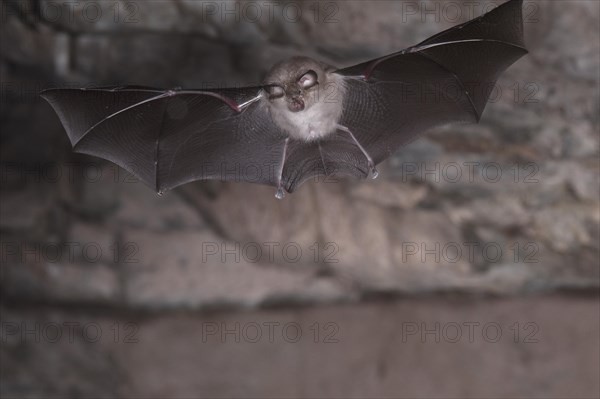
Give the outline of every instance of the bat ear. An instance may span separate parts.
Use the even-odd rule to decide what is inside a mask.
[[[317,73],[313,70],[310,70],[304,74],[298,81],[300,86],[305,89],[307,89],[319,83],[318,81],[318,77]]]

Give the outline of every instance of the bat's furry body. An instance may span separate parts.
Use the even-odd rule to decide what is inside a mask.
[[[296,79],[311,69],[318,75],[318,84],[305,91],[298,93],[305,104],[305,108],[300,112],[293,112],[288,109],[286,96],[271,101],[266,91],[261,92],[262,101],[272,118],[274,123],[278,126],[292,138],[308,142],[322,139],[336,131],[343,111],[344,87],[344,77],[335,73],[336,68],[321,63],[306,57],[294,57],[273,67],[265,79],[265,84],[270,85],[275,84],[288,87],[292,85]]]
[[[41,94],[54,108],[66,129],[74,150],[107,159],[125,168],[159,192],[196,180],[208,179],[248,181],[277,187],[277,197],[292,191],[309,178],[320,175],[377,176],[375,166],[426,129],[453,122],[479,122],[495,83],[502,72],[527,53],[523,39],[522,0],[509,0],[487,14],[440,33],[410,48],[347,68],[337,69],[306,57],[296,57],[273,66],[261,87],[212,90],[166,90],[141,87],[123,87],[88,89],[52,89]]]

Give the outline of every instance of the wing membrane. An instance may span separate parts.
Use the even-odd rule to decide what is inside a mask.
[[[523,43],[522,0],[510,0],[485,15],[436,35],[415,46],[394,54],[336,71],[347,78],[347,94],[341,123],[352,130],[360,143],[365,147],[376,163],[381,162],[399,148],[430,128],[454,122],[478,122],[496,82],[501,73],[527,53]]]
[[[277,185],[275,169],[280,162],[279,156],[285,138],[258,102],[251,104],[242,110],[236,109],[237,105],[256,97],[259,88],[229,89],[214,91],[197,91],[189,90],[176,92],[153,89],[125,88],[111,89],[73,89],[44,91],[43,96],[55,109],[65,128],[75,151],[100,157],[114,162],[132,173],[157,191],[164,191],[193,180],[210,179],[248,181],[270,185]]]
[[[247,181],[277,186],[286,137],[272,121],[267,109],[259,102],[253,102],[261,88],[168,91],[141,87],[119,87],[94,89],[50,90],[42,93],[58,114],[76,151],[105,158],[127,169],[157,191],[164,191],[193,180],[210,179]],[[522,0],[511,0],[483,16],[440,33],[409,49],[334,72],[345,77],[344,111],[340,123],[350,130],[376,163],[381,162],[400,147],[430,128],[453,122],[476,122],[480,119],[495,83],[502,72],[526,53],[523,41]],[[290,193],[310,177],[325,175],[367,177],[370,168],[365,157],[346,132],[337,132],[321,141],[309,143],[289,140],[282,176],[283,187]]]

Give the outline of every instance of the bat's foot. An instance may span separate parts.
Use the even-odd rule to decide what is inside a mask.
[[[371,161],[369,161],[369,167],[372,179],[377,179],[378,175],[379,177],[379,172],[376,167],[374,163]]]
[[[285,196],[285,192],[283,188],[281,187],[279,187],[276,192],[275,196],[278,200],[282,200]]]

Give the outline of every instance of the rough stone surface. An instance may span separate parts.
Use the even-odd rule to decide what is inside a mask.
[[[394,303],[376,302],[339,306],[312,307],[294,310],[265,310],[256,312],[200,313],[160,313],[144,317],[134,314],[85,316],[75,311],[54,311],[48,314],[36,309],[3,310],[6,332],[1,351],[2,397],[18,396],[169,397],[362,398],[366,397],[401,398],[462,397],[485,398],[560,398],[565,397],[596,398],[600,391],[599,379],[598,296],[552,296],[527,298],[484,299],[447,297],[403,300]]]
[[[402,149],[381,166],[381,179],[363,182],[340,179],[310,182],[281,202],[273,200],[273,189],[245,184],[209,182],[192,183],[160,198],[117,166],[90,157],[71,155],[55,116],[35,94],[37,88],[59,85],[134,83],[165,87],[218,86],[256,82],[277,58],[300,52],[346,65],[417,42],[432,33],[483,12],[493,2],[455,8],[432,1],[419,4],[383,1],[369,4],[359,1],[273,5],[271,13],[259,3],[156,2],[145,3],[70,3],[41,2],[38,11],[27,2],[7,6],[2,69],[10,112],[3,108],[3,172],[2,221],[5,242],[96,243],[104,250],[94,267],[116,277],[98,278],[100,299],[126,297],[141,306],[202,306],[229,300],[247,307],[272,299],[306,295],[301,286],[326,283],[346,293],[324,291],[323,298],[355,297],[363,287],[402,292],[454,287],[488,289],[481,276],[502,276],[492,269],[511,270],[511,265],[525,270],[501,285],[509,293],[530,286],[552,290],[571,267],[589,286],[599,286],[596,269],[586,264],[598,256],[598,118],[593,111],[598,104],[598,42],[582,39],[598,28],[597,3],[577,1],[566,10],[551,2],[529,2],[525,7],[525,27],[530,54],[503,74],[480,125],[440,127]],[[242,269],[237,277],[250,285],[232,282],[237,289],[181,289],[183,281],[225,281]],[[261,252],[256,262],[232,267],[221,253],[230,244],[242,259],[250,250]],[[176,265],[196,265],[207,245],[217,243],[219,262],[188,268]],[[22,130],[47,143],[45,152],[26,144]],[[73,264],[40,269],[76,270],[88,263],[79,252]],[[137,265],[123,265],[134,249],[141,260]],[[575,263],[543,267],[564,256]],[[47,165],[62,172],[60,178],[51,180]],[[558,29],[576,22],[569,35],[558,34]],[[62,297],[75,299],[78,292],[97,292],[91,287]],[[178,247],[177,261],[167,250]],[[21,290],[8,290],[19,298]]]
[[[107,397],[175,393],[185,396],[202,389],[209,396],[391,396],[403,396],[540,397],[598,397],[597,364],[590,358],[598,349],[598,317],[590,308],[597,298],[580,302],[561,293],[597,291],[600,287],[600,116],[599,2],[591,1],[525,1],[525,34],[530,54],[511,67],[500,79],[479,125],[452,125],[429,131],[381,164],[379,180],[318,179],[278,202],[273,188],[240,183],[194,182],[159,196],[113,164],[73,152],[56,116],[38,94],[45,88],[124,84],[197,88],[257,84],[274,62],[301,53],[340,66],[348,66],[418,43],[430,35],[482,13],[497,2],[385,1],[279,2],[270,2],[132,1],[41,1],[2,2],[0,75],[2,82],[0,116],[0,299],[5,303],[1,320],[53,321],[59,320],[99,321],[110,332],[110,323],[133,314],[150,338],[137,346],[22,344],[3,345],[2,394]],[[203,320],[237,320],[222,309],[253,309],[239,320],[268,320],[260,308],[352,302],[360,312],[353,318],[354,307],[280,311],[279,321],[336,320],[330,312],[340,311],[347,346],[267,345],[201,345],[197,333]],[[415,347],[398,342],[397,318],[433,314],[428,320],[452,320],[444,311],[464,321],[472,311],[484,318],[490,306],[488,321],[506,320],[507,315],[541,315],[540,331],[551,331],[543,345],[453,345]],[[369,298],[427,297],[441,291],[475,296],[471,304],[422,303],[365,305],[356,303]],[[478,305],[481,296],[503,296],[503,305]],[[532,295],[555,292],[549,305]],[[351,364],[344,385],[338,364]],[[176,371],[166,376],[157,366],[166,362]],[[438,383],[418,371],[428,367]],[[482,378],[468,377],[484,368]],[[101,308],[107,316],[89,315]],[[268,384],[261,375],[275,375]],[[193,312],[214,311],[213,317]],[[464,374],[455,366],[466,364]]]

